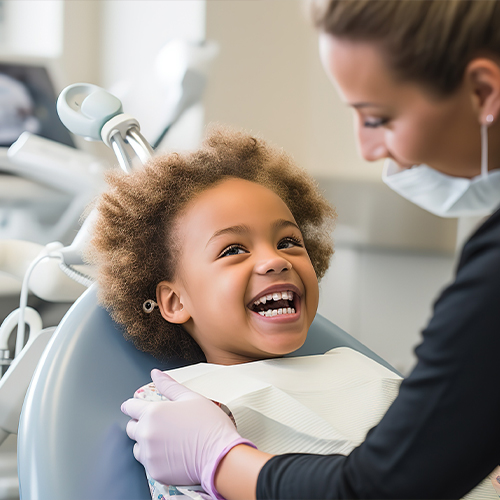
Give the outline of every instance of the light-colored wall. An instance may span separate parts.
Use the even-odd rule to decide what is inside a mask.
[[[158,54],[167,42],[176,38],[193,41],[202,41],[205,37],[205,2],[201,0],[178,1],[140,0],[101,0],[101,42],[99,55],[100,71],[100,84],[115,93],[123,102],[125,111],[138,119],[141,125],[141,130],[150,142],[154,142],[163,128],[165,122],[162,118],[167,98],[165,85],[161,81],[156,68]],[[168,141],[173,147],[192,148],[198,146],[203,126],[203,108],[199,107],[188,115],[169,135]]]
[[[317,46],[317,36],[308,19],[304,2],[297,0],[278,0],[266,1],[244,0],[237,1],[211,0],[207,3],[207,37],[220,43],[221,52],[214,64],[212,76],[205,100],[206,122],[219,121],[253,131],[284,148],[303,166],[316,175],[329,175],[376,180],[380,179],[381,165],[366,164],[357,154],[352,128],[351,113],[334,92],[320,64]]]
[[[2,3],[0,26],[0,51],[11,53],[27,53],[33,56],[57,57],[61,54],[63,34],[63,3],[58,0],[46,0],[42,1],[32,0],[15,1],[9,0]]]

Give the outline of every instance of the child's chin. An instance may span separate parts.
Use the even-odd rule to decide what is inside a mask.
[[[279,345],[268,346],[266,350],[270,357],[282,357],[292,353],[299,349],[305,343],[306,337],[300,340],[296,340],[292,342],[289,342]]]

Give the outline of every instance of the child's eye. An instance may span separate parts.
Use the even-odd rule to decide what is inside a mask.
[[[231,245],[226,248],[219,254],[218,258],[246,253],[248,252],[245,249],[239,245]]]
[[[280,250],[282,249],[286,249],[298,246],[299,247],[303,247],[302,241],[295,237],[291,236],[289,237],[283,238],[278,244],[277,248]]]

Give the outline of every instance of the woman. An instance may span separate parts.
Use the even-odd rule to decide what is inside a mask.
[[[370,431],[364,443],[347,456],[286,455],[273,457],[245,445],[232,446],[240,439],[228,419],[211,410],[210,402],[156,373],[156,386],[172,401],[156,407],[127,402],[123,409],[132,418],[127,433],[138,442],[134,451],[147,468],[153,463],[164,472],[160,480],[176,482],[176,477],[191,477],[226,498],[458,498],[467,493],[500,463],[500,397],[496,391],[499,374],[500,328],[500,211],[496,211],[476,232],[463,248],[455,282],[443,292],[435,304],[433,317],[423,333],[423,343],[417,348],[418,364],[401,386],[400,394],[378,426]],[[325,69],[346,103],[355,110],[359,147],[366,160],[389,158],[395,162],[385,170],[385,181],[404,196],[440,216],[491,214],[500,203],[498,172],[500,165],[500,7],[497,1],[437,0],[406,2],[395,0],[318,0],[313,3],[313,16],[320,33],[320,50]],[[144,428],[153,429],[154,441],[143,433]]]

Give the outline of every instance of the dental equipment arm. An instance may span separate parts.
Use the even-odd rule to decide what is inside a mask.
[[[61,93],[57,101],[57,111],[62,122],[72,132],[92,141],[102,141],[114,151],[121,167],[126,172],[131,171],[133,167],[132,162],[125,149],[125,143],[129,144],[142,162],[145,163],[153,154],[152,148],[140,133],[140,126],[136,119],[124,113],[120,100],[105,90],[93,84],[81,83],[68,86]]]
[[[33,270],[29,282],[29,287],[36,296],[50,302],[72,302],[78,298],[87,287],[76,282],[61,271],[58,259],[47,258],[40,261]],[[63,247],[61,243],[56,242],[45,246],[26,241],[10,240],[0,240],[0,271],[5,272],[23,281],[23,279],[32,262],[46,255],[58,255]]]
[[[71,241],[81,215],[92,198],[104,189],[103,171],[104,163],[91,155],[48,139],[24,132],[14,144],[8,149],[6,161],[2,163],[2,171],[11,173],[49,187],[56,191],[69,196],[69,204],[54,223],[49,224],[40,222],[34,223],[30,229],[30,240],[43,244],[55,241]]]

